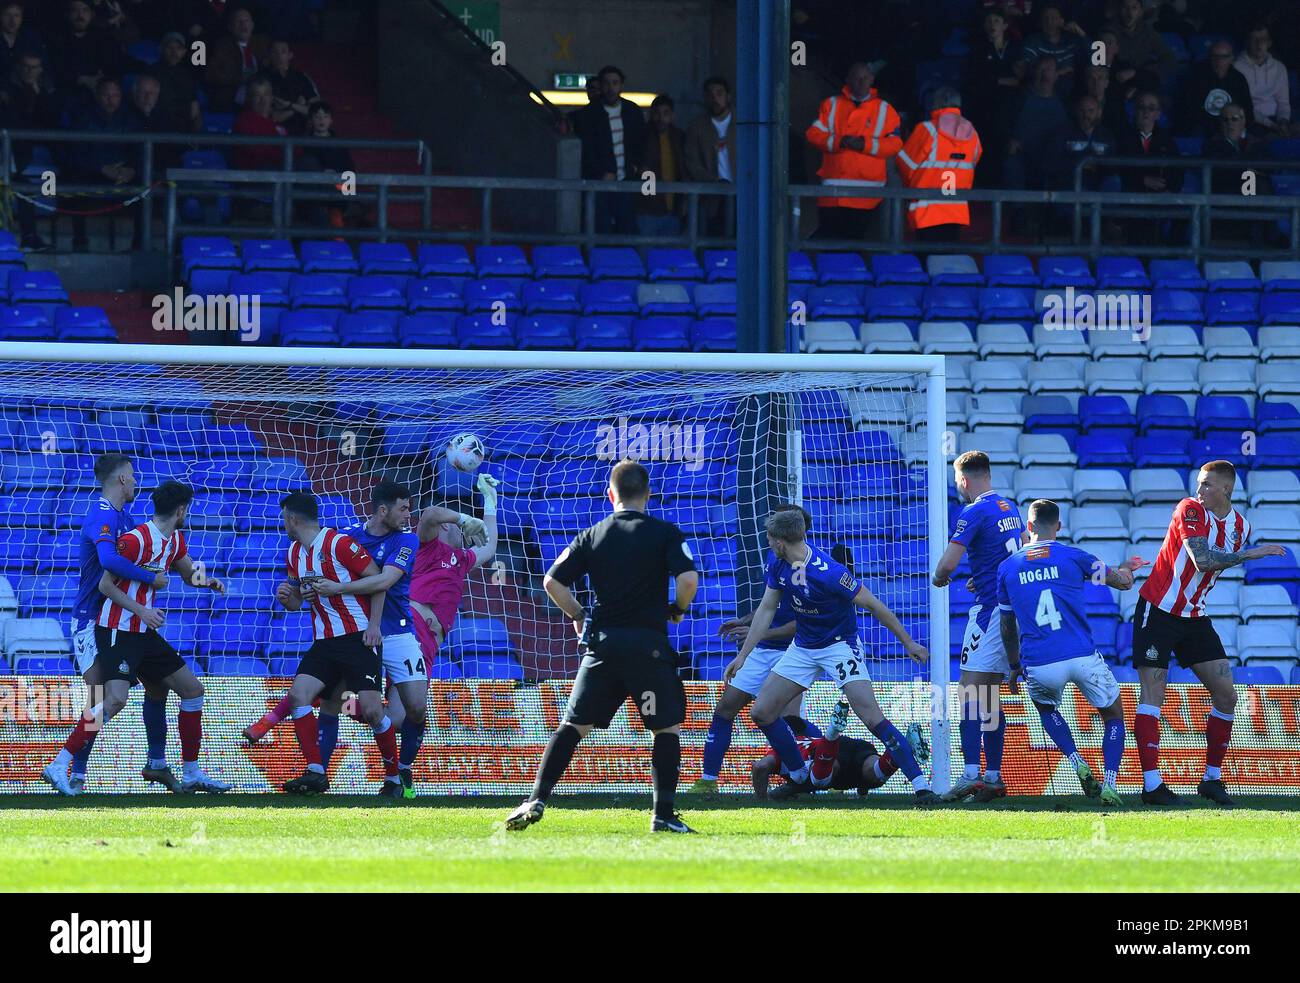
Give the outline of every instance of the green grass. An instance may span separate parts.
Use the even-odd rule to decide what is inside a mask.
[[[519,833],[506,833],[500,821],[517,800],[428,798],[378,808],[370,798],[289,799],[283,796],[244,796],[221,799],[166,799],[154,796],[59,798],[22,795],[0,800],[0,890],[48,891],[631,890],[1287,891],[1300,889],[1300,799],[1244,798],[1233,812],[1193,805],[1177,810],[1147,810],[1134,801],[1124,810],[1108,811],[1082,798],[1009,799],[1004,803],[920,811],[904,801],[826,797],[799,807],[756,806],[753,799],[704,803],[683,795],[678,806],[702,836],[649,835],[647,797],[557,796],[541,824]]]

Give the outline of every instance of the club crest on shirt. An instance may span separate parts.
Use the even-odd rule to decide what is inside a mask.
[[[101,526],[101,534],[109,534],[111,531],[109,525],[105,524]]]
[[[1194,506],[1190,506],[1185,509],[1183,518],[1187,521],[1193,521],[1199,518],[1199,511]]]
[[[1000,510],[1005,512],[1010,511],[1010,507],[1009,503],[1004,500],[1000,499],[997,502],[997,503]]]

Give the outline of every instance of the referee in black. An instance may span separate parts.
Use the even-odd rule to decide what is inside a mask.
[[[699,584],[694,559],[679,527],[645,512],[650,495],[649,474],[641,464],[625,459],[612,468],[608,492],[614,513],[577,535],[548,571],[543,585],[553,601],[572,622],[586,651],[571,692],[566,717],[545,748],[531,796],[506,818],[507,829],[521,830],[542,818],[549,795],[569,764],[580,740],[594,727],[606,728],[629,695],[637,705],[646,728],[655,734],[652,754],[653,804],[652,832],[694,833],[673,810],[680,769],[680,726],[685,718],[685,691],[676,669],[676,655],[667,634],[667,620],[678,622],[685,616]],[[577,602],[570,587],[585,574],[597,599],[590,614]],[[676,579],[675,603],[668,604],[668,578]]]

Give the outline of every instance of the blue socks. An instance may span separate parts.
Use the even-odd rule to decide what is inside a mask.
[[[1078,757],[1077,748],[1068,724],[1060,714],[1058,708],[1045,709],[1040,708],[1039,713],[1045,731],[1063,755],[1075,762]]]
[[[760,729],[765,736],[793,781],[801,780],[801,776],[806,776],[806,766],[798,744],[789,726],[783,718],[778,717],[774,722]]]
[[[983,740],[986,774],[991,775],[996,775],[1000,774],[1004,748],[1006,721],[1000,705],[1000,696],[993,706],[993,712],[997,715],[995,727],[983,731]]]
[[[703,750],[702,778],[708,780],[716,780],[720,773],[724,759],[732,739],[734,724],[734,720],[723,717],[714,712]]]
[[[1120,769],[1126,738],[1126,729],[1123,719],[1107,721],[1103,745],[1103,758],[1105,773],[1105,785],[1116,786],[1118,770]]]
[[[152,768],[166,767],[166,740],[167,736],[166,699],[155,701],[145,696],[142,708],[142,719],[146,735],[147,743],[148,766]]]
[[[921,771],[915,759],[911,746],[905,738],[888,719],[882,719],[880,723],[870,730],[883,742],[904,775],[916,785],[916,780],[921,778]]]
[[[959,726],[960,741],[966,777],[975,778],[979,776],[981,744],[981,722],[977,703],[964,703],[963,713]]]
[[[414,721],[409,718],[404,720],[400,729],[400,741],[399,768],[410,769],[415,761],[421,746],[426,727],[424,720]]]
[[[318,717],[318,740],[322,764],[328,773],[330,758],[337,746],[339,729],[339,716],[327,714],[322,710]]]

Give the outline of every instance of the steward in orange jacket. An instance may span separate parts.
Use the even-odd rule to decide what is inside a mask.
[[[936,91],[931,119],[916,126],[897,158],[898,169],[908,187],[916,188],[962,190],[973,188],[976,166],[982,153],[982,145],[973,125],[960,114],[960,96],[955,90],[945,87]],[[964,201],[918,200],[908,204],[908,225],[914,230],[945,226],[965,226],[970,224],[969,207]],[[952,228],[954,236],[960,231]]]
[[[878,96],[872,85],[874,76],[869,66],[859,63],[851,67],[842,92],[823,101],[818,117],[805,132],[806,140],[824,154],[818,173],[824,183],[880,187],[886,185],[886,159],[897,154],[903,144],[898,132],[900,121],[895,109]],[[822,198],[817,201],[820,208],[876,209],[882,199],[856,198]]]

